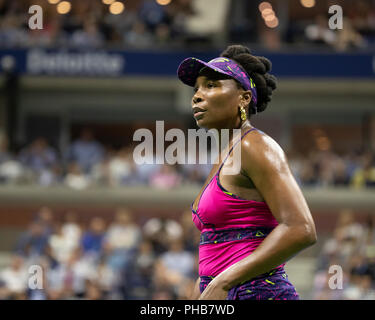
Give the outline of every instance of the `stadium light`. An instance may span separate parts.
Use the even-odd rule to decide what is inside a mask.
[[[269,21],[265,20],[265,23],[267,27],[271,28],[275,28],[279,25],[279,21],[277,17],[275,16],[273,17],[275,18]]]
[[[61,1],[59,0],[49,0],[47,1],[51,4],[56,4]]]
[[[267,27],[271,28],[275,28],[279,25],[279,21],[273,9],[271,4],[268,2],[263,2],[259,4],[258,8],[261,13],[263,19]]]
[[[302,6],[307,8],[311,8],[315,6],[316,2],[315,0],[300,0],[300,2]]]
[[[264,2],[260,3],[258,7],[260,12],[262,12],[266,9],[271,9],[272,11],[272,5],[268,2]]]
[[[123,3],[121,2],[115,1],[117,2],[113,2],[110,6],[109,9],[110,13],[115,15],[120,14],[124,11],[125,7]]]
[[[102,3],[108,5],[110,5],[114,2],[116,1],[114,0],[102,0]]]
[[[64,1],[60,2],[57,6],[57,12],[60,14],[67,14],[71,9],[71,3],[67,1]]]
[[[270,22],[276,19],[277,19],[275,15],[273,14],[271,14],[265,17],[264,18],[265,22]]]
[[[268,8],[264,9],[261,13],[262,13],[262,17],[265,19],[267,16],[272,15],[274,16],[275,14],[272,8]]]
[[[160,5],[164,6],[170,4],[171,2],[171,0],[156,0],[156,2]]]

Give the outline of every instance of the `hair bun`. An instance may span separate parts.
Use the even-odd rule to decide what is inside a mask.
[[[265,74],[265,78],[267,86],[271,88],[273,89],[271,90],[275,90],[277,86],[277,80],[275,76],[271,74],[267,74],[269,73]]]
[[[251,110],[256,110],[256,112],[263,112],[272,98],[272,91],[276,89],[277,85],[277,78],[268,73],[272,68],[272,64],[270,60],[265,57],[252,55],[250,50],[248,47],[241,45],[230,45],[221,54],[220,56],[232,59],[238,63],[247,73],[255,83],[258,97],[257,106],[253,105],[254,101],[250,102],[249,108],[249,112],[256,113]]]
[[[262,62],[265,67],[266,71],[267,72],[271,71],[272,67],[272,64],[270,60],[262,56],[258,56],[257,58]]]
[[[249,48],[242,45],[230,45],[232,46],[228,46],[220,55],[221,56],[235,59],[236,56],[243,54],[251,54],[251,52]]]

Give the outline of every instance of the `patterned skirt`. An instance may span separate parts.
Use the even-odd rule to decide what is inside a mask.
[[[299,300],[299,296],[294,286],[289,282],[287,274],[285,272],[284,268],[280,267],[275,269],[270,272],[260,275],[248,281],[238,285],[229,290],[227,300]],[[200,282],[200,291],[201,294],[214,277],[202,276]]]

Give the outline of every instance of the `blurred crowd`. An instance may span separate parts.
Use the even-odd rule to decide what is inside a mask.
[[[152,164],[137,164],[133,158],[133,147],[126,147],[116,150],[104,146],[96,140],[90,130],[84,129],[78,139],[74,140],[68,149],[61,152],[50,146],[44,137],[37,138],[15,154],[8,151],[6,139],[0,139],[0,184],[20,184],[25,185],[36,184],[43,186],[63,185],[78,190],[96,186],[126,186],[143,185],[161,189],[169,189],[177,187],[183,184],[203,184],[211,168],[211,164],[188,164],[182,165],[156,164],[156,158],[148,159]]]
[[[7,300],[28,299],[33,300],[66,299],[105,300],[129,299],[133,300],[142,299],[162,300],[177,299],[188,299],[198,276],[197,248],[199,241],[199,233],[191,221],[191,211],[187,210],[176,220],[165,218],[151,218],[142,223],[136,222],[132,212],[126,208],[117,208],[114,212],[113,218],[106,219],[93,215],[88,221],[81,221],[79,215],[73,211],[68,211],[59,219],[49,207],[41,207],[28,228],[20,235],[9,263],[0,270],[0,299]]]
[[[291,169],[297,181],[301,186],[310,187],[351,187],[356,189],[367,188],[371,188],[375,187],[375,154],[373,151],[363,150],[352,151],[344,154],[335,152],[331,150],[319,150],[315,149],[306,154],[302,154],[292,150],[287,154]]]
[[[168,5],[159,5],[156,0],[125,0],[125,10],[119,15],[110,14],[109,7],[100,0],[82,0],[73,2],[69,14],[58,14],[55,4],[51,4],[46,0],[0,0],[0,47],[48,47],[99,48],[111,46],[123,48],[154,48],[160,46],[188,46],[197,41],[201,45],[211,45],[217,42],[217,35],[197,34],[189,29],[189,19],[199,17],[192,0],[172,0]],[[284,45],[318,45],[341,51],[356,48],[364,48],[375,45],[375,5],[373,0],[362,0],[346,2],[339,1],[339,5],[344,5],[344,27],[341,31],[329,29],[328,21],[331,16],[328,12],[330,1],[326,1],[326,7],[318,12],[311,10],[312,14],[308,15],[308,9],[302,7],[299,2],[292,5],[297,6],[299,11],[290,17],[283,12],[284,2],[276,2],[276,12],[281,14],[280,28],[268,28],[261,19],[257,1],[249,2],[244,1],[237,7],[240,0],[230,2],[227,18],[222,21],[223,28],[227,28],[228,36],[220,35],[223,42],[258,43],[270,49],[278,49]],[[28,8],[35,4],[43,7],[44,25],[43,30],[29,30],[27,22],[29,18]],[[258,18],[252,14],[258,13]]]
[[[351,210],[344,210],[339,216],[337,223],[331,235],[324,243],[317,260],[318,262],[317,269],[314,280],[313,299],[326,300],[375,300],[375,220],[370,215],[367,222],[358,222]]]
[[[202,185],[206,179],[211,169],[211,164],[199,164],[198,151],[196,155],[195,164],[156,164],[156,158],[149,159],[152,164],[137,164],[133,159],[134,148],[129,146],[116,150],[106,147],[96,140],[92,132],[85,128],[79,137],[73,141],[65,151],[57,150],[48,144],[46,138],[42,137],[37,138],[14,154],[8,150],[6,139],[0,137],[0,184],[54,186],[58,185],[80,190],[98,186],[147,186],[160,189],[170,189],[185,185]],[[303,187],[337,187],[368,188],[375,187],[375,157],[372,151],[361,151],[344,154],[338,154],[330,150],[320,151],[314,150],[307,154],[301,154],[294,151],[287,152],[291,169],[298,183]]]
[[[155,0],[126,0],[124,13],[116,15],[110,13],[109,7],[100,0],[82,0],[73,2],[69,14],[58,14],[55,4],[51,4],[46,0],[20,0],[16,1],[6,0],[0,0],[0,47],[62,47],[99,48],[110,45],[129,47],[152,47],[164,44],[172,45],[183,37],[185,30],[184,25],[186,17],[192,14],[191,0],[175,0],[168,6],[159,5]],[[39,5],[43,10],[43,30],[30,30],[28,26],[29,15],[28,10],[31,5]]]
[[[338,51],[344,51],[352,49],[358,49],[370,47],[374,47],[375,41],[375,2],[371,0],[360,0],[356,1],[343,1],[339,3],[330,3],[344,5],[343,10],[342,29],[333,30],[329,26],[329,22],[333,14],[329,14],[328,11],[319,13],[312,19],[306,19],[291,21],[287,28],[285,35],[285,41],[289,43],[299,43],[303,44],[308,43],[327,46]],[[334,24],[338,22],[338,19],[333,19]]]

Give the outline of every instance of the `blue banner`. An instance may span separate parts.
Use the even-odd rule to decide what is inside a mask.
[[[176,70],[179,64],[184,58],[192,56],[208,61],[217,56],[220,52],[199,52],[173,51],[159,52],[117,51],[113,50],[101,51],[58,50],[40,49],[21,49],[19,50],[0,50],[0,73],[12,68],[20,74],[35,75],[73,76],[101,76],[120,77],[130,75],[153,76],[176,76]],[[373,78],[375,74],[375,58],[373,53],[331,53],[327,54],[303,53],[276,53],[258,52],[255,54],[265,56],[271,60],[273,65],[272,73],[279,77],[322,77]]]

